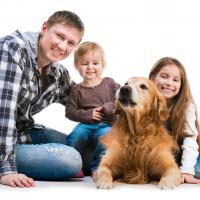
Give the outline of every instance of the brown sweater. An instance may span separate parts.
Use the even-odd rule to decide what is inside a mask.
[[[116,117],[114,114],[114,110],[115,104],[114,106],[115,96],[116,92],[120,86],[119,84],[115,82],[112,78],[108,77],[104,78],[100,84],[94,87],[87,87],[83,86],[80,84],[74,86],[68,99],[68,101],[66,107],[66,117],[67,117],[71,120],[78,122],[87,123],[94,123],[98,122],[92,119],[93,109],[101,106],[103,109],[104,115],[102,121],[106,123],[111,124],[115,121]]]

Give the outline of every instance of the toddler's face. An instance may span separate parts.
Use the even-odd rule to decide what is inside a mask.
[[[167,99],[168,100],[172,99],[174,97],[179,93],[181,85],[181,75],[179,70],[177,66],[173,65],[167,65],[163,67],[155,77],[153,80],[158,89]]]
[[[103,69],[102,57],[100,53],[97,51],[88,51],[87,53],[80,58],[77,62],[77,66],[76,66],[80,74],[83,78],[85,80],[91,80],[96,79],[100,77],[101,77]]]

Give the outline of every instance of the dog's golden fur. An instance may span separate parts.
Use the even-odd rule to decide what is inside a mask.
[[[121,87],[116,97],[116,112],[120,116],[113,126],[111,131],[103,137],[101,138],[101,142],[106,148],[106,153],[103,157],[97,171],[97,175],[96,184],[97,188],[108,189],[112,187],[113,180],[117,179],[126,183],[147,183],[153,181],[159,181],[160,188],[172,188],[181,183],[181,178],[179,170],[174,158],[173,154],[178,148],[173,138],[169,135],[164,126],[164,121],[167,121],[168,115],[165,98],[159,93],[155,86],[150,80],[143,78],[138,78],[134,77],[129,79],[125,85]]]

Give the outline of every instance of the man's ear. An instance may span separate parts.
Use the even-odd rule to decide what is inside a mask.
[[[46,31],[47,27],[47,22],[44,22],[41,29],[41,34],[42,36],[45,31]]]

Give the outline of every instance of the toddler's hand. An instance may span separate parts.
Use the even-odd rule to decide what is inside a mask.
[[[93,110],[93,119],[99,121],[101,121],[103,117],[102,109],[104,109],[102,107],[98,107],[94,109]]]

